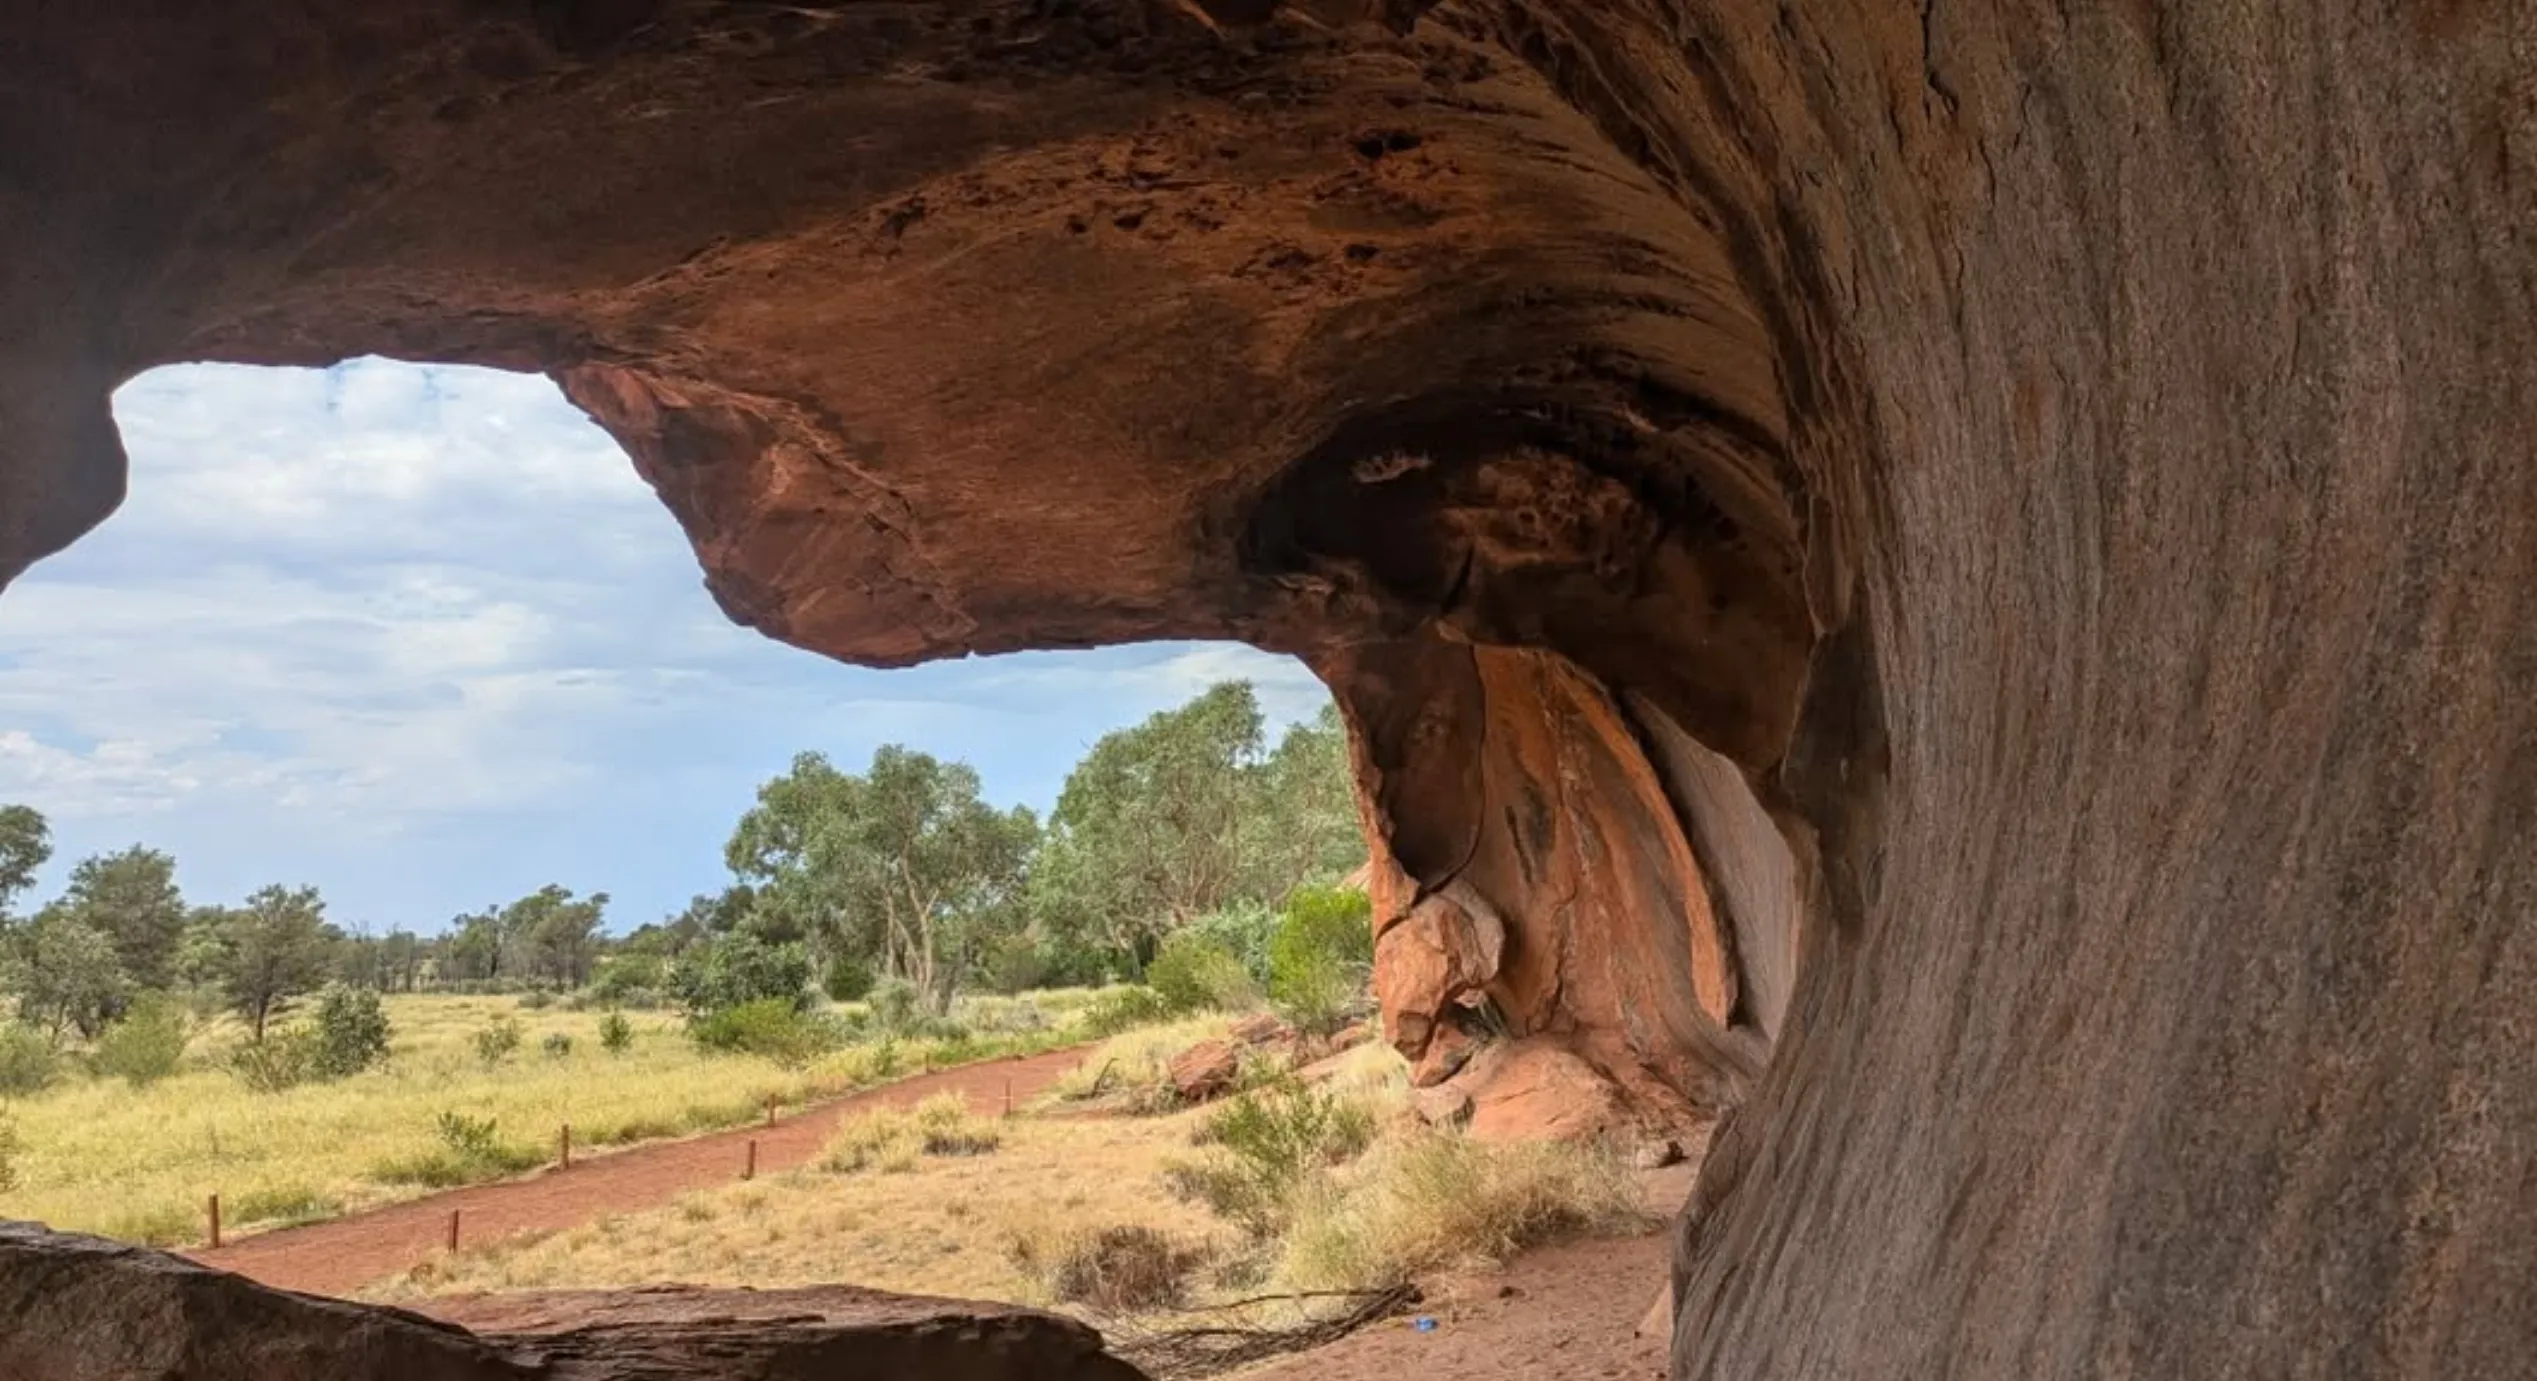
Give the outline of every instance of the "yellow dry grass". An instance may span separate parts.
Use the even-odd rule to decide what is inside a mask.
[[[393,1047],[387,1067],[338,1082],[261,1095],[196,1059],[185,1072],[142,1090],[117,1080],[77,1079],[3,1109],[18,1130],[17,1187],[0,1195],[0,1215],[157,1245],[187,1245],[201,1238],[205,1196],[220,1192],[231,1231],[328,1216],[428,1192],[423,1186],[384,1183],[379,1168],[439,1150],[435,1119],[444,1111],[493,1120],[504,1143],[544,1148],[568,1122],[578,1147],[595,1148],[734,1125],[758,1115],[770,1096],[792,1105],[922,1069],[945,1048],[928,1042],[851,1046],[800,1072],[786,1072],[761,1059],[698,1053],[673,1012],[627,1013],[636,1037],[621,1056],[601,1049],[598,1011],[524,1010],[516,997],[391,996]],[[474,1032],[504,1014],[519,1019],[524,1039],[515,1056],[488,1069],[472,1048]],[[237,1040],[235,1026],[218,1021],[197,1034],[192,1054],[206,1059]],[[554,1031],[571,1036],[572,1050],[560,1059],[541,1048]]]
[[[1012,1260],[1017,1239],[1054,1240],[1125,1223],[1145,1224],[1197,1245],[1235,1236],[1205,1210],[1173,1201],[1160,1179],[1161,1165],[1186,1148],[1199,1113],[1156,1118],[1018,1116],[995,1123],[1001,1144],[990,1153],[960,1156],[910,1154],[869,1158],[861,1171],[798,1170],[751,1183],[699,1191],[660,1208],[621,1215],[541,1238],[499,1244],[432,1263],[376,1288],[375,1297],[393,1300],[440,1294],[536,1288],[592,1288],[663,1282],[771,1287],[839,1281],[910,1293],[1029,1300],[1037,1291]],[[850,1127],[838,1141],[858,1140]]]

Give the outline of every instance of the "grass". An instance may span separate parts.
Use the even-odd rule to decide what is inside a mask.
[[[571,1124],[577,1152],[740,1125],[763,1116],[769,1098],[791,1107],[932,1068],[1063,1044],[1071,1037],[1063,1019],[1016,1033],[944,1041],[890,1041],[852,1045],[791,1073],[755,1058],[705,1055],[694,1048],[675,1013],[628,1013],[634,1040],[621,1055],[601,1048],[602,1012],[523,1008],[516,997],[398,995],[386,1001],[395,1039],[385,1067],[338,1082],[257,1094],[209,1062],[239,1038],[234,1022],[209,1022],[190,1040],[186,1071],[139,1090],[118,1079],[67,1079],[43,1093],[8,1105],[18,1138],[15,1187],[0,1191],[0,1214],[152,1245],[189,1245],[202,1239],[206,1196],[222,1194],[226,1229],[233,1234],[372,1207],[446,1186],[514,1173],[546,1161],[562,1125]],[[470,1157],[451,1150],[437,1130],[443,1113],[491,1121],[497,1130],[492,1151]],[[518,1021],[526,1037],[518,1051],[490,1067],[475,1052],[475,1033],[504,1016]],[[1052,1014],[1080,1010],[1085,995],[1066,994],[1042,1008]],[[1013,1014],[1017,999],[998,999],[998,1019],[1009,1027],[1028,1021]],[[570,1050],[544,1050],[549,1033],[569,1037]]]
[[[547,1288],[611,1288],[664,1281],[768,1287],[842,1281],[888,1290],[1079,1307],[1106,1318],[1290,1291],[1372,1288],[1493,1261],[1555,1236],[1647,1227],[1635,1178],[1616,1157],[1592,1147],[1483,1145],[1419,1126],[1407,1114],[1406,1076],[1397,1056],[1382,1050],[1348,1060],[1318,1092],[1282,1084],[1206,1108],[1147,1116],[1066,1116],[1063,1102],[1002,1119],[978,1118],[954,1096],[844,1120],[815,1167],[690,1194],[663,1206],[433,1260],[372,1290],[373,1297],[400,1302],[436,1294]],[[1276,1208],[1264,1230],[1173,1193],[1176,1170],[1191,1163],[1193,1146],[1203,1160],[1274,1168]],[[1203,1023],[1092,1056],[1090,1066],[1205,1037]],[[992,1137],[990,1154],[968,1142]]]
[[[1450,1133],[1419,1131],[1400,1134],[1352,1170],[1305,1185],[1285,1236],[1280,1275],[1298,1289],[1358,1289],[1404,1283],[1440,1270],[1474,1268],[1501,1262],[1521,1249],[1565,1236],[1633,1232],[1650,1226],[1634,1177],[1617,1157],[1602,1148],[1562,1144],[1484,1144]]]
[[[1222,1014],[1206,1014],[1130,1031],[1107,1040],[1074,1069],[1058,1079],[1051,1096],[1062,1102],[1109,1101],[1136,1111],[1163,1111],[1177,1104],[1168,1078],[1171,1059],[1201,1041],[1225,1036],[1232,1027],[1232,1018]]]
[[[441,1293],[540,1288],[604,1288],[670,1281],[767,1287],[838,1282],[913,1293],[1054,1302],[1013,1260],[1017,1241],[1060,1242],[1120,1223],[1142,1224],[1194,1249],[1212,1250],[1238,1239],[1205,1210],[1173,1201],[1160,1181],[1163,1161],[1186,1147],[1200,1113],[1153,1118],[1014,1117],[987,1121],[1000,1140],[992,1155],[925,1155],[920,1140],[895,1174],[877,1161],[864,1173],[804,1169],[692,1193],[667,1204],[538,1238],[517,1239],[430,1262],[373,1289],[374,1297],[401,1301]]]

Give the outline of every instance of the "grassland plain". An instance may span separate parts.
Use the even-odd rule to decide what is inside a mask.
[[[435,1186],[399,1172],[443,1153],[442,1114],[492,1122],[498,1141],[527,1161],[542,1159],[568,1123],[577,1148],[593,1150],[737,1125],[761,1116],[770,1099],[792,1107],[921,1070],[1066,1043],[1087,993],[1061,992],[979,1000],[959,1013],[973,1033],[967,1038],[854,1043],[796,1071],[760,1059],[699,1052],[672,1012],[629,1012],[634,1040],[622,1053],[602,1048],[599,1012],[525,1006],[518,997],[395,996],[386,1004],[395,1035],[385,1066],[341,1081],[259,1094],[216,1065],[240,1035],[229,1021],[208,1022],[194,1034],[185,1071],[142,1089],[111,1079],[74,1077],[36,1096],[0,1106],[17,1133],[16,1188],[0,1195],[0,1214],[161,1247],[197,1244],[206,1232],[205,1197],[219,1193],[229,1233],[314,1220],[423,1194]],[[475,1033],[504,1018],[518,1021],[523,1038],[516,1052],[490,1064],[477,1055]]]
[[[1192,1160],[1221,1154],[1232,1103],[1157,1113],[1165,1052],[1225,1028],[1221,1017],[1126,1033],[1093,1052],[1043,1100],[1009,1117],[940,1100],[842,1123],[821,1160],[762,1180],[697,1190],[666,1204],[434,1258],[365,1292],[378,1300],[417,1304],[434,1296],[548,1288],[612,1288],[667,1281],[768,1287],[840,1281],[911,1293],[1006,1299],[1113,1314],[1096,1277],[1128,1268],[1160,1271],[1164,1289],[1125,1311],[1210,1306],[1279,1291],[1381,1288],[1441,1271],[1481,1267],[1564,1235],[1630,1235],[1648,1226],[1632,1171],[1600,1147],[1484,1144],[1422,1126],[1409,1111],[1407,1065],[1379,1042],[1357,1048],[1317,1079],[1316,1095],[1267,1094],[1267,1108],[1351,1107],[1369,1130],[1345,1149],[1320,1141],[1297,1166],[1290,1207],[1267,1225],[1239,1223],[1184,1189]]]

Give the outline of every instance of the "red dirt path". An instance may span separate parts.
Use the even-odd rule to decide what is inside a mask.
[[[1015,1105],[1040,1093],[1085,1056],[1081,1047],[973,1064],[913,1077],[835,1100],[761,1126],[579,1158],[569,1170],[547,1170],[529,1178],[444,1192],[327,1222],[263,1233],[223,1247],[186,1254],[198,1262],[242,1274],[270,1285],[316,1294],[343,1295],[411,1267],[444,1249],[450,1210],[460,1212],[462,1247],[482,1246],[524,1232],[566,1229],[609,1213],[653,1207],[691,1190],[732,1181],[742,1173],[748,1140],[758,1142],[757,1165],[761,1176],[809,1162],[845,1115],[908,1105],[940,1091],[960,1091],[977,1111],[1001,1110],[1008,1088]]]

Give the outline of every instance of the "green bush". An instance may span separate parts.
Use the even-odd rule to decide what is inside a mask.
[[[1280,913],[1256,901],[1239,900],[1190,922],[1185,931],[1216,942],[1240,960],[1256,985],[1265,988],[1270,979],[1270,946],[1282,920]]]
[[[1373,1115],[1357,1103],[1287,1079],[1234,1098],[1202,1124],[1199,1137],[1221,1149],[1214,1155],[1166,1167],[1165,1181],[1178,1196],[1203,1203],[1260,1237],[1272,1236],[1285,1224],[1295,1190],[1313,1170],[1360,1155],[1374,1139]]]
[[[568,1033],[560,1031],[549,1032],[542,1040],[541,1045],[544,1052],[549,1058],[561,1060],[569,1057],[574,1047],[573,1037]]]
[[[898,1034],[911,1034],[920,1010],[921,995],[913,984],[902,978],[892,976],[880,979],[870,987],[867,999],[873,1022],[883,1030]]]
[[[770,945],[748,932],[734,932],[691,947],[670,973],[670,989],[691,1017],[767,1000],[782,1000],[798,1011],[808,1007],[812,963],[799,944]]]
[[[633,1042],[633,1031],[630,1023],[621,1013],[611,1011],[603,1018],[599,1026],[599,1037],[603,1049],[613,1055],[622,1055],[630,1049]]]
[[[1148,984],[1174,1014],[1211,1009],[1238,1011],[1258,1006],[1259,993],[1242,961],[1221,940],[1186,929],[1166,938],[1146,974]]]
[[[701,1049],[721,1054],[748,1054],[764,1057],[787,1069],[800,1069],[844,1043],[834,1024],[797,1009],[788,998],[770,997],[706,1014],[691,1021],[690,1036]]]
[[[91,1065],[100,1076],[125,1079],[135,1088],[145,1087],[175,1073],[181,1063],[186,1043],[186,1013],[181,1003],[161,993],[144,993],[133,999],[123,1018],[100,1036],[91,1057]]]
[[[824,988],[830,998],[838,1002],[860,1001],[871,991],[876,977],[867,964],[857,959],[841,957],[829,962],[824,981]]]
[[[379,1063],[386,1057],[390,1043],[390,1025],[377,991],[350,987],[339,983],[330,985],[322,991],[313,1021],[317,1040],[316,1077],[330,1080],[350,1077]]]
[[[552,1005],[555,999],[551,993],[542,989],[532,989],[520,995],[519,1002],[520,1007],[525,1010],[536,1011],[543,1010]]]
[[[649,998],[666,984],[668,975],[667,964],[660,956],[649,954],[619,954],[603,960],[589,990],[590,997],[602,1006],[632,1005]]]
[[[1003,936],[991,945],[981,964],[983,984],[992,992],[1010,997],[1043,986],[1051,970],[1051,960],[1035,937],[1023,933]]]
[[[0,1097],[24,1097],[40,1092],[51,1084],[59,1074],[59,1058],[51,1042],[40,1031],[13,1021],[0,1024]]]
[[[1348,1023],[1370,976],[1373,945],[1368,895],[1352,889],[1300,889],[1290,897],[1270,947],[1270,995],[1280,1014],[1302,1031],[1325,1036]]]
[[[15,1190],[21,1182],[16,1160],[24,1152],[24,1144],[13,1117],[0,1111],[0,1194]]]
[[[516,1053],[523,1040],[523,1029],[516,1018],[504,1014],[495,1018],[474,1033],[473,1042],[476,1055],[488,1069],[496,1066]]]
[[[542,1149],[513,1145],[500,1139],[495,1118],[472,1118],[453,1111],[438,1113],[434,1128],[440,1147],[416,1156],[388,1161],[372,1169],[372,1177],[386,1183],[419,1185],[431,1188],[447,1188],[515,1174],[545,1162]]]
[[[229,1071],[250,1089],[262,1093],[279,1093],[322,1078],[322,1052],[318,1033],[306,1026],[269,1029],[263,1041],[246,1040],[233,1047],[225,1062]]]
[[[1080,1022],[1087,1034],[1095,1038],[1107,1039],[1129,1030],[1168,1020],[1173,1014],[1169,1004],[1149,987],[1127,986],[1103,991],[1083,1008]]]

